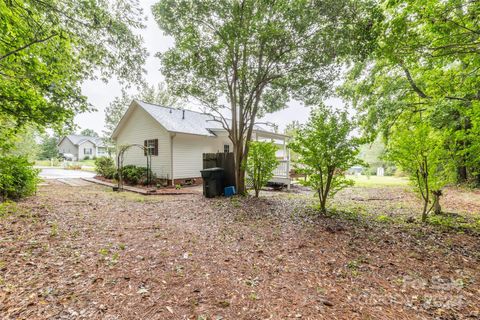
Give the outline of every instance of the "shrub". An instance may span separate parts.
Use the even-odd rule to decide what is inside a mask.
[[[86,156],[82,159],[85,160],[89,160],[90,158],[90,156]]]
[[[345,172],[350,168],[357,165],[364,165],[364,162],[357,157],[359,153],[360,139],[353,137],[352,133],[355,128],[355,122],[349,120],[347,111],[334,111],[324,105],[320,105],[318,108],[312,109],[308,123],[297,130],[297,131],[289,145],[290,149],[298,155],[297,166],[298,171],[308,176],[308,179],[300,182],[305,185],[310,187],[318,194],[320,203],[320,211],[326,214],[326,205],[327,199],[332,198],[336,192],[348,186],[353,185],[353,180],[345,178]]]
[[[140,167],[133,165],[127,165],[122,168],[122,177],[125,183],[132,185],[142,184],[145,185],[148,183],[147,172],[147,168],[145,167]],[[155,180],[155,175],[150,171],[150,174],[153,182],[154,178]],[[118,178],[118,173],[116,176],[117,180]]]
[[[249,156],[247,162],[246,171],[249,177],[252,181],[253,188],[255,191],[255,196],[258,197],[260,189],[266,185],[269,180],[273,177],[273,172],[279,164],[279,162],[276,157],[277,146],[272,142],[253,141],[249,143]]]
[[[114,178],[116,171],[115,164],[113,159],[108,157],[98,157],[95,161],[95,165],[96,171],[99,175],[104,177],[108,179],[110,179]]]
[[[10,199],[14,200],[33,194],[36,190],[37,184],[39,180],[38,176],[39,170],[33,168],[32,165],[25,156],[5,156],[0,158],[0,200],[3,201]]]

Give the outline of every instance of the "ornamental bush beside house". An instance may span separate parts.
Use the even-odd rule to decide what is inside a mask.
[[[273,172],[279,164],[279,162],[276,157],[277,146],[273,142],[251,141],[249,144],[249,153],[246,168],[247,175],[249,176],[252,181],[255,192],[255,196],[258,197],[261,188],[264,187],[273,176]]]
[[[346,111],[334,111],[323,105],[311,110],[310,117],[308,123],[297,130],[292,141],[289,144],[289,148],[298,154],[296,170],[300,173],[304,174],[309,178],[301,183],[312,188],[318,194],[320,202],[320,209],[322,213],[326,213],[326,201],[338,191],[353,184],[352,180],[346,179],[345,174],[348,169],[356,165],[365,164],[357,157],[361,140],[352,136],[352,132],[355,127],[355,123],[348,119],[348,115]]]
[[[115,164],[113,159],[109,157],[100,157],[96,159],[95,160],[95,165],[96,171],[99,175],[104,177],[108,179],[110,179],[114,178],[116,171]]]
[[[145,167],[141,167],[133,165],[126,165],[121,169],[122,171],[122,177],[125,183],[126,183],[130,185],[136,185],[140,184],[145,185],[148,183],[148,169]],[[156,178],[156,177],[150,170],[150,176],[152,180],[152,183]],[[118,178],[118,174],[115,174],[115,177]]]
[[[23,156],[4,156],[0,158],[0,201],[2,202],[8,199],[14,200],[34,194],[36,190],[39,180],[38,176],[39,170],[33,168],[33,164],[28,161],[27,157]]]

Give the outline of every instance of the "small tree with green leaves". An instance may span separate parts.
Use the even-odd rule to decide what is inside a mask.
[[[308,123],[300,127],[295,134],[293,139],[289,144],[289,148],[297,154],[296,168],[298,172],[306,174],[308,178],[301,183],[314,189],[319,196],[321,213],[326,213],[326,206],[327,200],[340,190],[348,186],[353,185],[353,181],[346,178],[345,173],[348,169],[355,165],[364,163],[357,156],[359,152],[360,139],[350,136],[355,127],[354,122],[348,119],[347,111],[333,111],[323,105],[312,110]]]
[[[397,165],[407,174],[419,193],[423,201],[422,221],[425,222],[429,212],[433,209],[436,214],[441,213],[440,198],[442,194],[442,188],[450,181],[454,179],[454,173],[447,159],[445,151],[443,147],[443,140],[441,134],[433,129],[429,124],[421,119],[412,119],[409,123],[393,127],[387,144],[386,157]]]
[[[252,141],[249,143],[250,155],[247,161],[246,172],[253,182],[253,188],[255,191],[255,196],[258,197],[261,188],[265,186],[272,177],[275,169],[280,164],[276,157],[277,146],[273,142],[257,141]]]
[[[48,159],[57,158],[59,153],[58,151],[57,142],[58,144],[58,139],[54,136],[50,136],[46,134],[41,137],[43,138],[42,139],[40,145],[40,152],[38,156],[39,159],[42,160]]]

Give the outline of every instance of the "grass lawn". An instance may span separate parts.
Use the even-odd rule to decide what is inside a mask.
[[[74,162],[69,161],[68,163],[72,165],[76,165],[94,167],[95,165],[95,160],[89,159],[90,160],[72,161]],[[50,160],[35,160],[35,165],[38,166],[51,166],[51,164],[52,164]],[[62,166],[62,161],[55,161],[53,164],[53,166]]]
[[[76,163],[80,164],[84,166],[93,166],[91,167],[95,166],[95,160],[91,159],[87,160],[84,160],[76,162]]]
[[[332,211],[326,216],[317,215],[314,197],[298,188],[289,193],[262,191],[260,200],[250,197],[206,199],[200,195],[146,196],[126,192],[117,194],[101,186],[72,187],[51,180],[36,195],[18,203],[0,205],[0,314],[6,319],[307,319],[479,319],[480,312],[480,231],[472,227],[440,224],[405,223],[403,216],[418,216],[419,205],[415,195],[403,187],[354,187],[338,193],[331,205]],[[480,225],[480,193],[450,189],[445,192],[444,209],[458,214],[451,219],[464,219]]]
[[[33,163],[37,166],[51,166],[52,164],[53,163],[49,160],[35,160],[35,163]],[[57,161],[54,161],[53,164],[53,166],[60,166],[61,162]]]
[[[363,175],[359,176],[349,176],[347,177],[355,181],[355,186],[364,187],[371,187],[392,186],[405,186],[409,185],[409,181],[407,178],[390,176],[370,176]]]

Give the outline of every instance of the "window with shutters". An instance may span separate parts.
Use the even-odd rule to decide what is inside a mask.
[[[229,146],[230,145],[226,144],[224,146],[224,153],[229,153]]]
[[[158,139],[150,139],[144,141],[144,145],[146,149],[145,148],[144,154],[147,155],[147,153],[153,156],[158,156]]]
[[[87,155],[92,155],[93,153],[93,149],[91,148],[84,148],[84,154]]]

